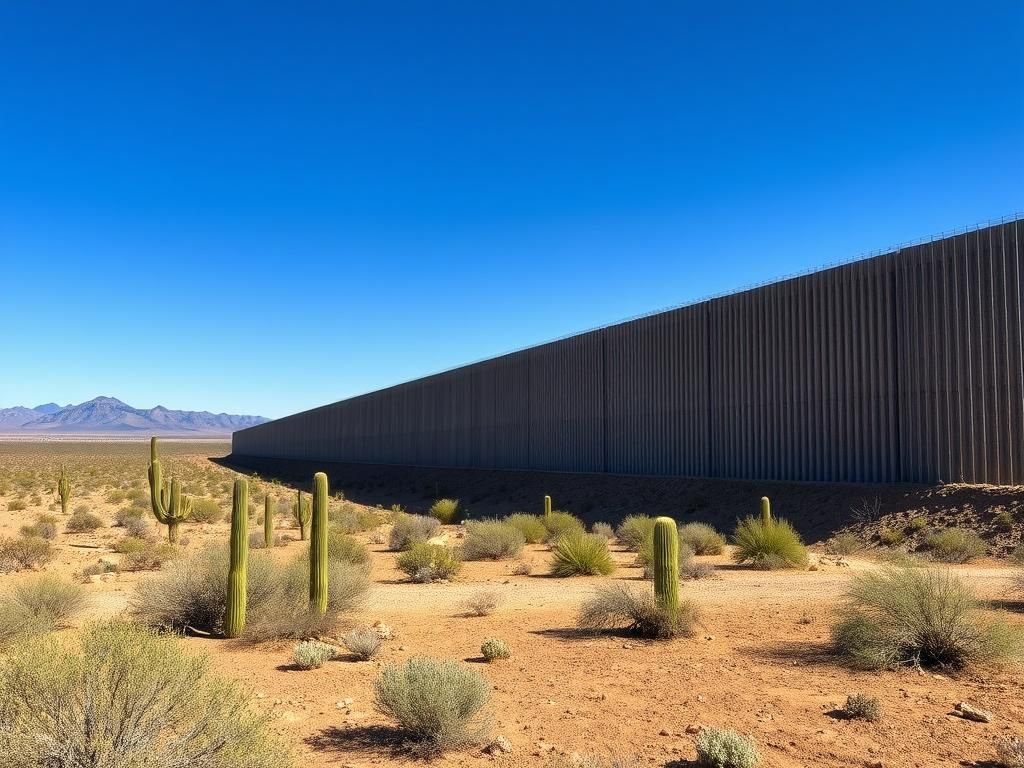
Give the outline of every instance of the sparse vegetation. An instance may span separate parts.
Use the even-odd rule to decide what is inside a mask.
[[[500,601],[500,596],[495,592],[491,590],[481,590],[472,594],[462,602],[466,615],[477,617],[485,616],[489,615],[495,611]]]
[[[546,531],[545,539],[549,544],[553,544],[563,537],[585,534],[585,528],[581,520],[567,512],[556,510],[542,518]]]
[[[117,550],[123,554],[118,564],[120,569],[126,571],[158,570],[167,562],[179,556],[181,550],[165,542],[158,542],[128,537],[119,542],[123,548]],[[131,545],[125,546],[129,541]]]
[[[46,633],[65,626],[67,622],[81,612],[85,605],[85,594],[80,586],[49,575],[40,575],[14,585],[9,591],[0,598],[0,644],[5,644],[23,636]]]
[[[845,703],[841,710],[844,716],[850,719],[862,719],[871,722],[878,722],[882,717],[881,703],[879,699],[862,693],[855,693],[848,695]]]
[[[591,533],[602,538],[609,541],[614,538],[614,528],[609,524],[605,522],[595,522],[591,527]]]
[[[396,566],[414,581],[424,583],[450,579],[458,573],[462,565],[456,553],[444,546],[425,542],[417,542],[407,551],[400,554],[396,560]]]
[[[784,568],[805,568],[808,563],[808,555],[799,535],[787,520],[775,518],[765,519],[751,516],[740,522],[734,535],[736,549],[733,553],[733,558],[736,562],[749,564],[758,569],[769,570]]]
[[[896,547],[902,545],[906,540],[906,536],[903,531],[895,528],[881,528],[878,533],[879,542],[884,546],[891,547]]]
[[[191,520],[198,523],[211,524],[219,522],[224,519],[224,511],[216,500],[208,498],[194,498],[192,504],[192,511]]]
[[[336,654],[335,646],[316,640],[304,640],[296,645],[293,650],[292,657],[295,666],[307,670],[320,668],[324,663],[334,658]]]
[[[752,768],[759,764],[760,758],[755,742],[751,739],[735,731],[716,728],[703,728],[696,738],[697,764],[703,768]]]
[[[963,563],[984,556],[987,550],[987,545],[975,532],[960,528],[948,528],[928,535],[923,545],[935,560],[950,563]]]
[[[78,507],[68,519],[65,527],[68,532],[73,533],[91,532],[104,526],[103,519],[89,511],[88,508]]]
[[[1024,768],[1024,738],[1013,736],[998,739],[995,744],[997,756],[1000,765],[1004,768]]]
[[[521,552],[526,541],[520,530],[505,522],[494,520],[469,521],[465,525],[465,535],[461,549],[461,555],[464,560],[498,560],[516,558]]]
[[[511,650],[507,643],[503,640],[496,638],[488,638],[481,644],[481,654],[486,661],[491,662],[497,660],[503,660],[511,658]]]
[[[1019,657],[1024,647],[1021,629],[1003,623],[986,621],[979,616],[977,601],[963,581],[951,572],[937,569],[890,569],[859,574],[852,581],[832,632],[835,649],[856,666],[867,668],[890,668],[902,665],[960,668],[979,662],[1008,660]]]
[[[537,515],[532,515],[524,513],[515,513],[504,518],[504,522],[513,527],[519,530],[522,534],[526,543],[531,544],[535,544],[543,542],[547,535],[547,530],[541,517]]]
[[[31,537],[33,536],[49,540],[55,540],[58,533],[56,516],[47,514],[43,514],[38,516],[32,524],[22,526],[19,532],[22,537]]]
[[[621,583],[600,586],[591,598],[582,605],[578,621],[580,628],[592,631],[620,631],[650,639],[668,639],[679,636],[693,636],[699,619],[699,613],[695,604],[688,600],[680,601],[675,612],[669,610],[657,598],[652,590],[640,590]]]
[[[460,504],[458,499],[443,498],[435,501],[432,505],[429,511],[431,516],[435,518],[443,525],[453,524],[458,522],[460,511]]]
[[[854,554],[862,550],[864,546],[860,538],[851,532],[840,532],[831,538],[826,545],[826,550],[829,554],[842,556]]]
[[[685,544],[696,555],[704,556],[711,555],[720,555],[723,551],[725,544],[725,538],[710,525],[698,522],[684,524],[679,529],[679,539],[681,544]]]
[[[551,574],[558,577],[605,575],[612,573],[615,568],[605,539],[581,532],[576,532],[559,537],[552,546]]]
[[[649,516],[632,515],[625,518],[617,529],[616,536],[620,543],[626,548],[632,551],[638,551],[649,537],[653,536],[654,518]]]
[[[0,538],[0,572],[16,571],[38,567],[45,564],[53,558],[53,548],[50,541],[37,536],[23,536],[18,538]]]
[[[348,651],[361,660],[369,660],[378,652],[382,645],[382,639],[377,631],[372,628],[354,629],[342,637],[342,642]]]
[[[328,532],[328,558],[368,568],[370,561],[370,554],[364,544],[352,536],[345,533],[339,528],[331,527]]]
[[[410,549],[415,543],[424,542],[433,537],[439,532],[440,524],[435,518],[426,516],[403,513],[395,513],[392,529],[389,538],[389,548],[394,551],[404,551]]]
[[[907,526],[907,530],[913,533],[922,531],[928,527],[928,521],[926,517],[922,515],[918,515],[911,518]]]

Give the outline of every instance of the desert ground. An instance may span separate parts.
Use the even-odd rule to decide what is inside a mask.
[[[633,758],[642,766],[693,765],[695,734],[705,726],[728,727],[755,738],[766,765],[781,768],[855,766],[915,767],[995,765],[994,741],[1024,732],[1024,705],[1020,667],[985,667],[954,674],[909,668],[883,672],[854,671],[830,652],[830,625],[852,575],[886,566],[874,547],[853,555],[829,555],[823,538],[813,539],[810,569],[762,572],[733,563],[728,552],[696,559],[716,566],[713,578],[683,582],[681,595],[695,602],[702,613],[696,636],[650,642],[617,634],[586,634],[576,629],[577,609],[597,585],[615,581],[644,585],[634,553],[610,542],[617,568],[611,576],[562,578],[548,576],[549,547],[529,544],[517,561],[467,562],[451,583],[410,584],[386,545],[387,517],[381,502],[379,528],[355,534],[371,550],[371,589],[362,607],[346,616],[338,632],[383,623],[394,635],[372,661],[353,661],[343,653],[319,669],[299,670],[290,662],[294,641],[258,644],[186,635],[179,641],[186,650],[207,655],[215,669],[247,690],[254,708],[271,714],[270,727],[292,746],[301,766],[384,766],[414,763],[393,723],[373,708],[373,682],[382,665],[420,655],[461,660],[483,674],[493,687],[489,708],[495,736],[507,738],[512,750],[504,753],[475,748],[447,753],[431,762],[440,766],[550,765],[584,755]],[[87,612],[61,633],[71,637],[88,621],[129,614],[133,592],[155,575],[148,571],[81,574],[89,565],[121,558],[113,546],[125,534],[114,524],[118,511],[132,503],[148,507],[146,472],[149,446],[144,442],[0,441],[0,537],[17,537],[21,527],[43,513],[59,517],[54,559],[37,569],[83,582],[89,597]],[[226,442],[164,442],[165,472],[182,478],[188,492],[215,499],[225,513],[230,509],[233,471],[210,460],[229,452]],[[1010,622],[1024,625],[1024,596],[1016,591],[1021,569],[1009,560],[986,556],[952,568]],[[79,533],[65,531],[53,487],[61,464],[74,480],[71,509],[83,506],[103,520],[102,528]],[[212,523],[187,522],[182,527],[184,557],[210,543],[227,544],[229,520]],[[884,715],[878,723],[844,719],[836,711],[853,691],[879,697]],[[276,518],[283,542],[270,553],[281,560],[293,559],[307,546],[286,514]],[[463,602],[482,591],[494,592],[499,604],[490,616],[467,616]],[[487,664],[480,656],[480,643],[491,636],[507,640],[512,658]],[[958,702],[970,702],[996,714],[990,723],[972,722],[953,713]],[[0,593],[36,572],[0,573]],[[456,546],[463,533],[458,525],[442,527],[442,539]],[[1005,503],[1015,508],[1024,497],[1024,489],[998,492]],[[294,491],[256,478],[254,484],[284,495]],[[513,564],[530,562],[531,575],[512,575]],[[359,508],[357,492],[332,502]],[[707,518],[717,522],[714,496],[706,498]],[[332,491],[345,488],[345,479],[332,476]]]

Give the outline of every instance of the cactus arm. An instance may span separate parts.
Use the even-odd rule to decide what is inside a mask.
[[[310,544],[310,576],[309,580],[310,596],[310,609],[320,614],[326,613],[328,600],[328,479],[325,473],[320,472],[315,474],[314,479]]]
[[[237,478],[234,483],[231,521],[230,558],[226,605],[224,620],[224,635],[229,638],[239,637],[244,629],[246,618],[248,540],[248,482],[243,478]]]

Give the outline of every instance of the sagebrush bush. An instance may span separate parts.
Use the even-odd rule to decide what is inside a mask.
[[[934,569],[891,568],[857,575],[852,580],[832,631],[835,649],[856,666],[867,668],[890,668],[902,665],[960,668],[979,662],[1008,660],[1019,657],[1024,649],[1022,630],[1004,623],[984,621],[978,614],[978,603],[964,581],[949,571]]]
[[[432,505],[429,511],[431,516],[435,518],[443,525],[453,524],[458,522],[460,511],[460,504],[458,499],[441,498],[435,501]]]
[[[995,747],[1000,766],[1004,768],[1024,768],[1024,739],[1016,736],[1009,736],[1011,737],[1001,738],[996,741]]]
[[[65,526],[67,531],[72,533],[89,532],[105,526],[102,518],[94,514],[87,509],[79,508],[69,517]]]
[[[348,651],[361,660],[369,660],[378,652],[382,645],[382,639],[377,631],[372,628],[354,629],[342,637],[342,642]]]
[[[690,637],[694,634],[699,621],[699,610],[691,600],[681,600],[676,612],[668,611],[652,590],[636,590],[626,584],[616,583],[599,587],[590,598],[582,604],[578,620],[578,627],[592,631],[620,631],[650,639],[668,639],[680,636]]]
[[[616,537],[624,547],[632,551],[638,551],[646,540],[653,536],[654,518],[650,516],[636,515],[629,515],[621,522],[616,532]]]
[[[503,640],[496,638],[488,638],[481,644],[481,654],[486,661],[502,660],[511,658],[511,650],[507,643]]]
[[[224,511],[216,500],[209,498],[193,498],[192,513],[190,520],[197,523],[201,523],[210,524],[220,522],[224,517]]]
[[[500,602],[500,596],[495,592],[491,590],[480,590],[472,594],[461,602],[467,616],[481,617],[492,614]]]
[[[583,522],[578,518],[567,512],[556,510],[541,518],[546,530],[545,540],[549,543],[557,542],[562,537],[571,535],[584,534],[585,529]]]
[[[438,520],[432,517],[402,513],[398,513],[394,515],[393,525],[389,537],[389,546],[392,551],[407,551],[414,543],[426,541],[436,535],[440,527]]]
[[[523,513],[515,513],[504,518],[504,522],[520,531],[522,534],[526,543],[530,544],[534,544],[543,542],[547,535],[547,530],[540,516]]]
[[[696,522],[686,524],[678,528],[678,535],[680,543],[686,545],[696,555],[704,556],[721,554],[725,545],[725,538],[709,524]]]
[[[605,539],[581,532],[576,532],[559,537],[553,544],[550,574],[559,577],[607,575],[614,571],[615,566],[608,549],[608,544]]]
[[[766,522],[760,518],[751,516],[740,522],[737,526],[734,536],[735,550],[732,558],[738,563],[747,563],[756,568],[767,570],[786,568],[805,568],[809,560],[807,551],[799,535],[787,520],[776,518],[772,518]]]
[[[881,719],[881,701],[876,697],[872,697],[862,693],[854,693],[848,695],[845,703],[841,711],[846,718],[853,719],[862,719],[873,723]]]
[[[340,528],[332,526],[328,533],[328,555],[330,559],[338,560],[356,565],[368,567],[370,562],[370,553],[364,544],[352,536],[347,534]]]
[[[521,552],[525,544],[525,539],[521,531],[512,525],[496,520],[469,521],[464,525],[465,533],[460,553],[464,560],[498,560],[516,558]]]
[[[481,743],[486,739],[491,726],[483,711],[489,699],[490,685],[480,674],[457,662],[415,656],[401,665],[387,664],[375,682],[375,704],[382,713],[396,720],[403,731],[419,743],[422,751],[435,753]]]
[[[842,556],[854,554],[862,550],[864,546],[860,538],[854,534],[849,532],[840,532],[831,538],[826,545],[826,550],[829,554]]]
[[[413,580],[422,583],[451,579],[458,573],[462,566],[458,554],[444,546],[425,542],[417,542],[408,550],[400,554],[396,559],[396,566]]]
[[[48,514],[42,514],[37,516],[36,520],[31,524],[20,527],[20,535],[24,537],[30,537],[34,536],[48,540],[52,540],[56,538],[58,533],[57,523],[58,517]]]
[[[125,519],[122,525],[127,535],[132,537],[148,539],[154,536],[150,523],[145,517],[130,517]]]
[[[963,563],[984,556],[987,550],[987,544],[974,532],[966,529],[956,528],[948,528],[931,534],[926,537],[924,545],[934,559],[944,562],[953,563]]]
[[[320,668],[323,664],[336,656],[336,650],[334,646],[317,640],[304,640],[296,645],[293,650],[292,657],[294,665],[305,670]]]
[[[591,533],[595,535],[610,541],[615,535],[614,528],[609,524],[605,522],[595,522],[591,527]]]
[[[49,562],[53,556],[53,548],[50,541],[37,536],[25,536],[17,538],[0,538],[0,572],[15,571],[38,567]]]
[[[287,768],[291,763],[287,750],[267,733],[266,718],[248,709],[249,694],[236,685],[209,674],[205,660],[185,653],[177,640],[128,624],[108,624],[89,627],[75,646],[66,647],[51,637],[34,638],[17,644],[0,668],[0,710],[5,714],[0,729],[0,751],[7,765],[30,768],[170,768],[174,766],[201,766],[205,768]]]
[[[753,740],[732,730],[713,728],[703,728],[696,738],[697,764],[703,768],[753,768],[760,762],[760,756]]]
[[[17,638],[29,635],[46,633],[65,626],[67,622],[83,610],[86,603],[85,593],[80,586],[50,575],[40,575],[16,584],[0,597],[0,644],[6,644]]]

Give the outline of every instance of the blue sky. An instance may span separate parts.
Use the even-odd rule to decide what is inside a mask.
[[[281,415],[568,333],[1024,209],[1023,3],[828,3],[480,2],[401,3],[5,3],[0,9],[0,320],[3,334],[0,406],[116,395],[132,404]]]

